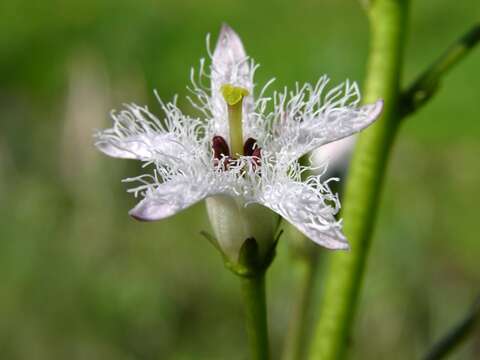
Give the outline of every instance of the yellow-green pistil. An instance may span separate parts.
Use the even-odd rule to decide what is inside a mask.
[[[230,84],[226,84],[221,87],[222,94],[227,104],[228,110],[230,141],[231,155],[235,157],[243,154],[243,138],[242,115],[243,98],[249,94],[247,89],[241,87],[237,87]]]

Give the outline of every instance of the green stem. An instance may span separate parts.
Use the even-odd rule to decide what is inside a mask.
[[[439,341],[432,348],[424,358],[426,360],[439,360],[445,358],[449,354],[467,338],[473,331],[476,326],[480,321],[480,296],[476,301],[466,317],[451,330]]]
[[[267,316],[266,306],[265,283],[265,275],[262,271],[262,273],[247,277],[241,277],[241,287],[244,304],[246,321],[246,327],[252,360],[265,360],[269,359],[269,346],[268,339]]]
[[[336,360],[345,356],[367,257],[388,157],[396,133],[398,121],[399,85],[403,55],[404,33],[408,0],[373,0],[368,10],[371,30],[371,41],[366,81],[365,102],[372,102],[383,97],[385,103],[383,115],[375,124],[360,135],[352,161],[346,185],[343,217],[346,234],[351,246],[351,251],[331,254],[328,268],[321,316],[317,325],[309,359]]]
[[[436,92],[441,79],[451,68],[457,64],[469,53],[472,48],[480,42],[480,24],[476,24],[445,51],[445,53],[440,57],[422,73],[404,93],[402,96],[401,105],[402,117],[406,117],[417,110],[427,102]]]
[[[314,252],[311,256],[304,256],[299,259],[301,272],[298,290],[298,296],[295,302],[289,327],[286,337],[283,358],[285,360],[299,360],[304,358],[306,350],[309,328],[309,323],[311,312],[310,304],[313,296],[314,286],[318,265],[318,253]]]

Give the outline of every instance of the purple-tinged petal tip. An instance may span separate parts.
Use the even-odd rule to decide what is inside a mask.
[[[383,110],[384,104],[384,100],[382,99],[378,99],[373,105],[373,107],[370,114],[370,119],[371,117],[372,121],[378,118],[381,114]]]

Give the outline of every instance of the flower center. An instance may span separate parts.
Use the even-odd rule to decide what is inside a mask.
[[[221,160],[225,170],[226,169],[237,160],[231,156],[229,147],[227,143],[223,137],[215,135],[212,140],[212,148],[214,157],[214,161],[216,166]],[[254,167],[260,166],[261,160],[261,149],[254,138],[248,138],[243,145],[242,150],[244,156],[248,156],[252,158]]]
[[[224,84],[221,88],[221,92],[227,104],[229,125],[230,145],[232,152],[232,156],[235,157],[239,156],[244,152],[243,144],[243,128],[242,119],[243,101],[244,97],[248,95],[248,90],[244,88],[234,86],[230,84]]]
[[[221,88],[221,92],[227,105],[228,111],[230,146],[222,136],[215,135],[212,140],[212,147],[215,163],[218,164],[221,160],[225,170],[238,160],[240,156],[245,156],[252,157],[254,167],[259,166],[261,161],[261,150],[254,138],[248,138],[244,143],[243,138],[243,125],[242,121],[243,99],[249,94],[247,89],[241,87],[237,87],[230,84],[224,84]]]

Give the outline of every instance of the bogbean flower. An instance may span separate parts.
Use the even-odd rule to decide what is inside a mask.
[[[160,120],[146,108],[131,103],[122,111],[112,113],[113,127],[96,134],[96,146],[106,154],[115,157],[141,160],[154,169],[151,173],[124,180],[139,184],[128,191],[143,198],[130,212],[131,217],[146,221],[160,220],[173,215],[204,199],[218,247],[231,262],[238,261],[240,250],[247,239],[255,239],[260,254],[267,255],[273,244],[279,215],[296,227],[315,243],[330,249],[348,249],[348,244],[342,232],[342,223],[334,217],[341,207],[337,197],[329,188],[329,179],[324,180],[321,175],[312,175],[302,181],[302,174],[310,168],[297,162],[300,157],[323,145],[351,135],[367,127],[379,116],[383,104],[381,100],[369,105],[359,106],[360,96],[357,84],[347,81],[328,90],[329,79],[324,75],[314,84],[297,85],[293,91],[282,90],[266,97],[265,92],[271,81],[255,96],[254,73],[258,66],[247,56],[239,36],[229,26],[223,25],[213,54],[209,52],[211,64],[208,68],[202,58],[199,72],[191,72],[192,85],[188,88],[192,95],[188,98],[202,116],[196,117],[185,115],[177,106],[176,100],[166,103],[158,99],[164,114]]]

